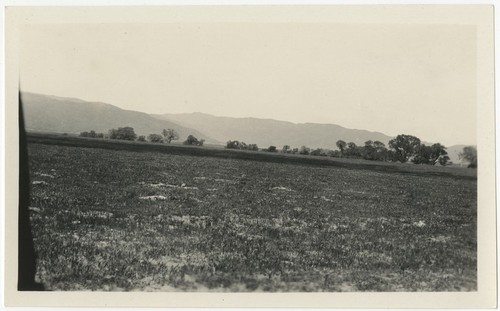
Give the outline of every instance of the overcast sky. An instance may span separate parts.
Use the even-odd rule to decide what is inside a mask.
[[[476,27],[453,25],[314,24],[284,23],[264,24],[254,23],[171,23],[167,24],[94,24],[48,25],[24,28],[21,38],[21,88],[26,91],[109,103],[122,108],[152,113],[202,112],[222,116],[270,118],[295,122],[333,123],[346,127],[382,132],[388,135],[411,134],[430,142],[440,142],[446,145],[476,143]]]

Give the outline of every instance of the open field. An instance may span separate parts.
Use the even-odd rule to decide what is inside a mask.
[[[79,147],[99,148],[113,150],[123,150],[141,152],[161,152],[170,154],[196,156],[225,158],[226,159],[236,159],[293,164],[309,164],[317,166],[335,166],[340,167],[376,170],[386,172],[394,172],[430,176],[430,175],[447,176],[460,176],[465,178],[476,179],[476,170],[465,170],[460,167],[455,166],[451,167],[445,167],[437,166],[430,168],[426,165],[412,165],[409,163],[404,164],[379,161],[369,161],[361,159],[338,158],[318,156],[294,154],[273,153],[262,151],[255,151],[231,149],[226,149],[221,146],[205,146],[201,147],[193,146],[188,146],[177,143],[168,144],[132,141],[88,138],[77,137],[73,136],[66,136],[59,134],[35,133],[28,133],[28,141],[32,143],[38,143],[52,145]]]
[[[36,139],[30,136],[29,151],[32,187],[31,206],[35,247],[39,253],[38,279],[51,290],[264,291],[459,291],[476,290],[477,245],[476,240],[477,186],[475,170],[383,163],[373,164],[359,161],[293,156],[285,158],[261,152],[252,154],[260,161],[249,161],[245,152],[186,147],[177,153],[167,146],[136,145],[103,149],[87,139],[88,149],[82,139],[64,141]]]

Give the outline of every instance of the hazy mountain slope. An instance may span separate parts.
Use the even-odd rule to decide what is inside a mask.
[[[178,131],[180,136],[180,140],[185,140],[187,136],[191,134],[198,138],[203,138],[209,143],[218,143],[217,141],[205,135],[194,129],[189,128],[167,120],[160,120],[145,113],[121,109],[115,106],[108,104],[96,102],[88,102],[77,99],[52,96],[30,93],[23,93],[22,97],[24,108],[26,128],[30,130],[65,133],[78,133],[85,131],[93,130],[106,133],[109,129],[128,126],[133,127],[137,135],[147,135],[151,133],[156,133],[160,134],[163,129],[172,128]]]
[[[303,145],[313,148],[325,148],[336,149],[335,144],[337,140],[341,139],[347,142],[353,142],[359,145],[363,145],[366,140],[380,141],[387,144],[391,137],[378,132],[373,132],[362,130],[349,129],[333,124],[321,124],[309,123],[297,124],[289,122],[266,119],[218,117],[206,114],[198,113],[192,113],[188,114],[171,114],[155,115],[156,117],[178,123],[185,126],[194,128],[219,141],[236,140],[243,141],[247,143],[256,143],[261,147],[266,147],[273,144],[279,148],[286,144],[292,147],[299,147]]]
[[[236,140],[257,144],[262,148],[274,145],[280,148],[286,144],[292,147],[299,147],[303,145],[313,148],[325,148],[336,149],[335,142],[340,139],[362,145],[368,140],[378,140],[387,144],[391,137],[381,133],[363,130],[349,129],[333,124],[321,124],[309,123],[297,124],[289,122],[269,119],[219,117],[201,113],[150,115],[145,113],[121,109],[113,105],[97,102],[88,102],[77,99],[43,95],[25,92],[22,96],[24,108],[26,126],[28,130],[65,133],[78,133],[85,131],[93,130],[106,133],[109,129],[127,126],[132,126],[138,135],[147,135],[151,133],[160,133],[165,128],[174,128],[180,133],[180,140],[184,140],[189,134],[205,139],[207,143],[218,144],[224,143],[228,140]],[[458,155],[465,145],[455,145],[447,148],[450,160],[456,163],[460,162]]]

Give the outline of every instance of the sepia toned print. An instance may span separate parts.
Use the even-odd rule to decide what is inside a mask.
[[[477,170],[490,158],[482,157],[483,139],[477,136],[486,126],[476,120],[485,114],[477,97],[482,83],[477,48],[483,34],[471,24],[299,22],[289,23],[271,21],[201,21],[191,22],[26,24],[19,31],[19,95],[15,104],[22,107],[19,154],[28,156],[18,167],[29,175],[19,187],[19,218],[30,216],[26,223],[19,222],[18,291],[92,292],[136,292],[233,294],[238,293],[294,293],[369,294],[421,293],[479,295],[482,277],[478,253],[483,238],[478,211],[485,197]],[[30,245],[22,242],[31,231],[34,257],[25,252]],[[23,268],[34,264],[32,273]]]

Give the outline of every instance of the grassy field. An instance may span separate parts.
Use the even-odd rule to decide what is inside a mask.
[[[224,158],[227,159],[237,159],[268,162],[294,164],[309,164],[317,166],[335,166],[340,167],[376,170],[386,172],[393,172],[422,175],[428,176],[432,175],[445,176],[462,176],[466,178],[476,179],[476,170],[464,170],[460,167],[455,166],[451,167],[446,167],[436,166],[431,169],[426,165],[412,165],[379,161],[369,161],[361,159],[338,158],[318,156],[294,154],[273,153],[269,152],[230,149],[226,149],[222,146],[188,146],[177,143],[168,144],[132,141],[103,139],[87,138],[46,133],[28,133],[28,142],[61,146],[80,147],[99,148],[111,150],[123,150],[141,152],[158,152],[181,155]]]
[[[31,206],[35,244],[39,257],[37,278],[50,290],[232,291],[476,291],[477,246],[476,242],[477,184],[474,170],[395,164],[365,165],[360,162],[334,161],[329,164],[303,161],[252,161],[241,158],[168,153],[152,150],[141,152],[41,143],[32,139],[29,148],[32,189]]]

